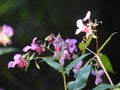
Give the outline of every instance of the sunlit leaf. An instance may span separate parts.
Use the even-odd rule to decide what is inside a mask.
[[[65,70],[68,75],[69,75],[70,70],[78,63],[82,60],[91,53],[86,53],[88,54],[85,54],[72,61],[72,62],[65,67]]]
[[[89,64],[85,65],[78,71],[78,72],[76,76],[76,80],[74,81],[70,81],[67,85],[68,90],[79,90],[83,88],[87,85],[87,81],[91,70],[91,65],[87,65]]]
[[[103,83],[100,84],[96,87],[91,90],[105,90],[113,88],[112,87],[112,85]]]
[[[117,32],[115,32],[111,34],[108,38],[102,45],[99,49],[98,52],[100,52],[106,45],[110,40],[111,39],[113,35],[117,34]]]
[[[112,65],[108,57],[104,54],[99,54],[99,56],[101,60],[101,61],[103,64],[106,70],[112,73],[114,73],[114,71],[112,67]]]
[[[6,47],[4,48],[0,48],[0,55],[1,55],[5,54],[10,53],[17,50],[17,49],[10,47]]]

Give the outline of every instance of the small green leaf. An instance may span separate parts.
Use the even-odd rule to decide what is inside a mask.
[[[80,42],[79,45],[79,49],[81,50],[85,50],[85,43],[84,42]]]
[[[44,61],[50,66],[56,70],[61,71],[61,67],[59,63],[53,60],[56,60],[53,58],[46,58],[42,61]]]
[[[35,53],[33,53],[29,58],[29,60],[33,60],[35,56]]]
[[[91,90],[104,90],[113,88],[113,86],[109,84],[102,83],[100,84],[96,87]]]
[[[76,80],[75,81],[71,81],[67,84],[67,88],[70,90],[79,90],[83,88],[87,85],[87,81],[91,70],[91,65],[86,64],[86,65],[83,66],[78,72],[76,76]]]
[[[114,73],[114,71],[112,67],[112,65],[108,57],[104,54],[99,54],[99,56],[101,60],[101,61],[103,64],[106,70],[112,73]]]
[[[117,34],[117,32],[115,32],[111,34],[108,38],[102,45],[99,49],[98,52],[100,52],[106,45],[110,40],[111,39],[113,35]]]
[[[4,48],[0,48],[0,55],[1,55],[5,54],[10,53],[17,50],[18,49],[10,47],[6,47]]]
[[[35,64],[38,70],[39,68],[40,70],[40,67],[36,61],[35,60]]]
[[[90,54],[91,53],[86,53],[88,54],[85,54],[72,61],[72,62],[65,67],[65,70],[68,75],[69,75],[70,70],[79,62],[84,59],[84,58]]]

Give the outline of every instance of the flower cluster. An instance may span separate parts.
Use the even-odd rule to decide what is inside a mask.
[[[17,53],[14,57],[14,61],[10,61],[8,64],[8,68],[12,68],[16,66],[14,65],[17,65],[22,68],[26,65],[27,65],[27,63],[31,60],[30,58],[32,57],[27,57],[29,54],[28,55],[29,51],[32,51],[37,52],[35,53],[39,55],[47,49],[51,49],[44,43],[47,43],[48,41],[48,45],[52,44],[54,48],[54,50],[52,50],[53,54],[53,57],[57,59],[59,59],[59,61],[62,66],[64,65],[64,61],[68,59],[70,60],[72,56],[71,55],[75,52],[77,51],[77,47],[76,46],[77,40],[75,39],[67,39],[64,41],[60,35],[59,33],[55,38],[55,35],[54,34],[50,34],[45,40],[46,40],[46,42],[41,44],[40,44],[38,39],[37,41],[37,37],[33,38],[32,42],[30,46],[28,45],[23,48],[23,52],[28,54],[23,54],[24,55],[18,54]],[[35,55],[34,56],[32,55],[34,59]]]
[[[99,85],[102,81],[102,77],[104,74],[105,73],[109,80],[112,86],[113,84],[110,79],[106,69],[100,59],[102,59],[103,55],[100,52],[100,51],[110,39],[112,37],[108,38],[108,39],[98,51],[98,46],[96,46],[97,51],[96,53],[90,50],[88,47],[93,38],[94,39],[96,40],[96,45],[98,45],[98,40],[97,35],[96,26],[98,26],[99,21],[98,23],[95,19],[95,23],[91,21],[90,16],[91,16],[91,12],[89,10],[86,15],[83,19],[78,19],[76,23],[78,29],[75,31],[75,35],[77,35],[81,33],[81,32],[85,33],[85,36],[83,36],[83,40],[77,45],[78,41],[76,39],[72,39],[68,38],[64,40],[59,33],[57,36],[53,34],[53,33],[46,37],[44,42],[43,42],[36,37],[34,37],[30,45],[25,46],[22,51],[23,51],[23,54],[17,54],[14,56],[14,60],[9,62],[8,64],[8,68],[12,68],[16,65],[21,68],[28,68],[29,63],[33,60],[34,61],[35,61],[36,65],[39,69],[39,65],[36,61],[38,59],[40,59],[42,63],[44,60],[48,65],[62,73],[64,81],[64,84],[65,90],[67,90],[66,87],[66,78],[65,80],[66,75],[65,74],[69,75],[70,70],[72,70],[74,74],[75,81],[72,81],[67,84],[67,88],[71,90],[76,90],[81,89],[81,87],[75,85],[80,85],[82,82],[83,88],[86,84],[84,83],[88,81],[87,80],[90,73],[91,74],[96,77],[95,82],[96,85]],[[12,28],[8,26],[5,25],[2,27],[2,31],[0,33],[0,37],[4,36],[4,39],[6,40],[0,39],[0,44],[2,44],[6,45],[8,43],[12,42],[5,38],[11,37],[13,34]],[[41,57],[43,52],[48,51],[48,50],[52,52],[51,58],[45,57]],[[86,64],[83,60],[83,59],[90,54],[86,52],[89,51],[92,55],[93,53],[93,57],[87,60]],[[67,60],[70,62],[66,63],[65,64],[65,60]],[[112,67],[111,68],[110,66],[111,70],[107,70],[113,72],[112,69]],[[103,57],[106,59],[106,56]],[[10,33],[7,32],[10,31]]]

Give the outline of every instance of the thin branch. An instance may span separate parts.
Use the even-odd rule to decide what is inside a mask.
[[[86,49],[95,55],[97,59],[105,73],[110,83],[113,87],[114,90],[114,85],[108,73],[105,68],[98,55],[88,48],[86,46]]]

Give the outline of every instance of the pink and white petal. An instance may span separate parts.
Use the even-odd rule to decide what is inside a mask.
[[[23,48],[23,51],[26,52],[32,48],[31,46],[27,46]]]
[[[12,27],[4,24],[2,27],[2,31],[10,37],[13,36],[14,32]]]
[[[90,35],[90,33],[86,33],[86,39],[88,39]]]
[[[82,19],[77,20],[77,24],[76,22],[78,28],[80,28],[84,26]]]
[[[32,41],[32,43],[35,43],[37,39],[37,37],[34,37]]]
[[[14,56],[14,60],[18,60],[21,56],[21,54],[17,54]]]
[[[8,68],[12,68],[15,67],[15,62],[14,61],[10,61],[8,64]]]
[[[83,19],[83,21],[85,21],[89,19],[90,19],[91,13],[89,10],[86,15]]]
[[[75,35],[78,35],[81,31],[81,29],[77,29],[75,32]]]

